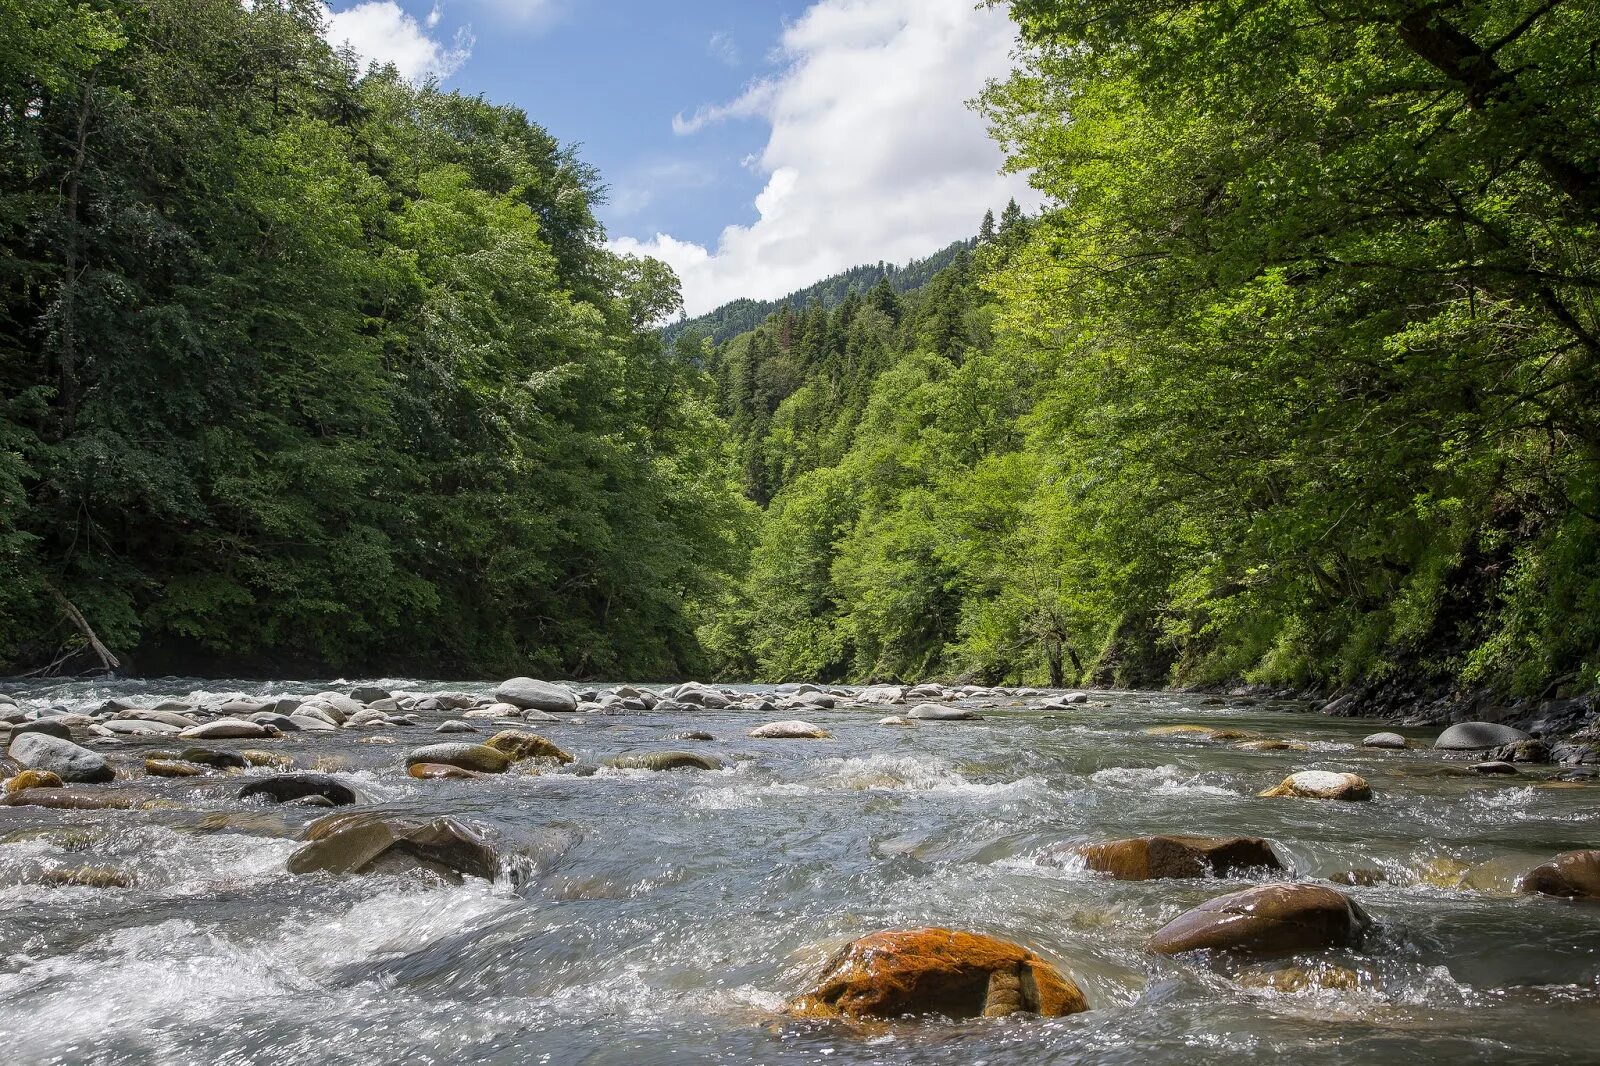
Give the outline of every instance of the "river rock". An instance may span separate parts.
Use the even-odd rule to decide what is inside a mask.
[[[1148,949],[1165,955],[1205,949],[1248,955],[1287,955],[1358,943],[1371,922],[1359,906],[1344,893],[1321,885],[1277,883],[1245,889],[1212,899],[1163,926],[1150,940]]]
[[[102,756],[65,739],[43,733],[33,732],[14,736],[9,744],[8,755],[25,768],[51,771],[65,783],[105,783],[114,780],[114,771]]]
[[[12,793],[32,789],[62,788],[66,785],[57,774],[47,770],[24,770],[4,782],[4,793]]]
[[[1548,763],[1551,759],[1551,750],[1545,741],[1536,738],[1503,745],[1491,752],[1490,760],[1514,763]]]
[[[1529,734],[1517,728],[1497,723],[1481,722],[1463,722],[1450,726],[1434,741],[1434,748],[1442,750],[1470,751],[1487,749],[1524,740],[1531,739]]]
[[[12,739],[27,734],[38,734],[71,741],[71,728],[65,723],[55,718],[40,718],[19,723],[13,726],[11,733]]]
[[[1518,890],[1524,893],[1588,899],[1600,898],[1600,850],[1580,850],[1562,853],[1527,872],[1517,883]]]
[[[749,737],[767,739],[831,739],[831,734],[821,727],[811,723],[799,720],[784,720],[765,724],[749,732]]]
[[[724,765],[715,758],[695,753],[679,751],[647,753],[632,753],[610,758],[604,761],[603,765],[614,768],[665,771],[685,769],[704,770],[719,770]]]
[[[362,685],[353,687],[348,694],[349,698],[359,703],[366,704],[372,704],[376,702],[391,699],[390,691],[375,685]]]
[[[689,730],[676,734],[675,739],[694,741],[715,741],[714,735],[708,732],[700,730]]]
[[[1354,773],[1308,770],[1290,774],[1277,786],[1259,793],[1260,797],[1285,797],[1356,801],[1370,800],[1371,796],[1370,786],[1364,779]]]
[[[177,712],[159,709],[129,709],[118,714],[114,720],[143,721],[161,723],[179,730],[198,724],[193,718]]]
[[[466,769],[453,765],[437,763],[411,763],[407,770],[409,776],[421,780],[464,780],[481,778],[488,775],[481,772]]]
[[[130,789],[88,790],[90,789],[58,788],[34,788],[6,794],[0,803],[7,806],[30,806],[53,809],[72,810],[116,810],[137,809],[161,805],[161,801],[151,793]]]
[[[1510,762],[1494,760],[1474,764],[1469,768],[1478,774],[1512,776],[1519,775],[1520,771]]]
[[[904,717],[912,720],[945,721],[975,720],[983,717],[967,709],[952,706],[929,703],[922,703],[913,707]]]
[[[201,766],[190,762],[153,758],[146,758],[142,764],[146,775],[168,778],[182,778],[203,776],[206,770]]]
[[[319,819],[306,829],[306,844],[291,855],[286,865],[291,874],[325,873],[340,876],[370,872],[386,857],[399,862],[386,863],[381,872],[424,870],[449,876],[463,874],[494,880],[500,871],[499,858],[485,831],[449,816],[423,821],[374,814],[341,816]]]
[[[184,739],[260,739],[277,735],[270,727],[258,723],[236,718],[226,717],[187,728],[177,735]]]
[[[178,726],[163,722],[140,720],[113,719],[102,722],[98,728],[112,734],[131,736],[168,736],[180,734],[188,726]]]
[[[485,745],[466,743],[441,743],[421,747],[410,752],[406,759],[407,766],[419,763],[431,763],[452,765],[483,773],[503,773],[514,761],[503,752]]]
[[[437,727],[435,732],[441,734],[464,733],[477,733],[477,728],[465,721],[459,720],[448,720]]]
[[[518,677],[506,681],[497,688],[495,695],[496,701],[510,704],[521,709],[533,709],[548,712],[574,712],[578,703],[573,692],[566,687],[526,677]]]
[[[892,685],[876,685],[864,688],[857,696],[857,703],[872,705],[890,705],[904,702],[905,690],[904,686]]]
[[[331,705],[320,701],[307,701],[294,710],[290,716],[298,721],[309,718],[324,721],[327,725],[335,727],[342,725],[347,716]]]
[[[1367,736],[1361,742],[1362,746],[1371,748],[1386,749],[1404,749],[1408,746],[1406,738],[1394,732],[1378,732]]]
[[[551,758],[565,764],[574,761],[573,757],[544,737],[532,733],[514,729],[501,730],[483,744],[500,752],[513,761],[520,761],[533,758]]]
[[[907,1015],[938,1014],[956,1018],[997,1017],[1026,1011],[1043,1016],[1061,1016],[1087,1010],[1087,1002],[1078,987],[1049,963],[1022,946],[984,935],[939,928],[876,932],[851,942],[829,960],[811,988],[789,1003],[788,1013],[804,1017],[892,1018]]]
[[[352,805],[363,801],[363,797],[354,789],[333,777],[323,774],[304,773],[300,774],[284,774],[252,781],[241,788],[237,794],[240,799],[260,797],[276,803],[287,803],[315,796],[323,799],[333,806]]]
[[[298,712],[289,718],[301,731],[312,732],[334,732],[338,730],[338,726],[324,717],[305,715]]]
[[[220,769],[244,769],[250,765],[249,761],[238,753],[224,749],[215,749],[196,747],[191,747],[174,754],[159,752],[149,752],[149,758],[172,759]]]
[[[1081,857],[1089,869],[1108,874],[1119,880],[1136,880],[1227,876],[1254,869],[1282,870],[1282,865],[1269,842],[1257,837],[1218,837],[1171,835],[1155,835],[1071,847],[1070,852]]]
[[[910,719],[902,716],[889,716],[879,720],[877,724],[885,726],[908,727],[917,724]]]

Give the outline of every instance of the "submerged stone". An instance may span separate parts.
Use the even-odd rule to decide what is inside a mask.
[[[875,932],[850,943],[827,962],[811,988],[788,1004],[788,1013],[804,1017],[890,1018],[908,1015],[939,1014],[954,1018],[997,1017],[1026,1012],[1049,1017],[1086,1011],[1087,1002],[1076,984],[1030,950],[993,937],[941,928]]]
[[[361,795],[352,787],[328,775],[311,773],[287,774],[252,781],[241,788],[237,794],[239,799],[262,798],[279,803],[299,801],[312,797],[320,798],[333,806],[352,805],[363,801]]]
[[[1565,852],[1530,870],[1517,883],[1518,891],[1529,894],[1539,894],[1571,898],[1600,899],[1600,850],[1590,849]]]
[[[800,720],[786,720],[768,723],[750,731],[748,735],[754,738],[773,739],[831,739],[831,734],[820,726]]]
[[[484,746],[497,750],[512,760],[517,761],[533,758],[551,758],[563,763],[573,762],[573,757],[544,737],[529,732],[513,729],[505,729],[484,742]]]
[[[675,751],[666,752],[635,753],[618,756],[605,760],[604,765],[614,768],[665,771],[686,769],[701,770],[719,770],[724,764],[712,757],[691,752]]]
[[[1075,846],[1069,851],[1081,857],[1089,869],[1108,874],[1119,880],[1135,880],[1227,876],[1254,869],[1282,870],[1282,865],[1269,842],[1261,838],[1236,836],[1224,837],[1173,835],[1156,835]]]
[[[513,763],[511,757],[494,748],[479,744],[461,743],[441,743],[421,747],[410,752],[406,759],[407,767],[419,763],[447,764],[482,773],[502,773]]]
[[[1147,947],[1160,954],[1175,954],[1196,950],[1209,950],[1252,955],[1287,955],[1358,943],[1371,922],[1355,902],[1339,890],[1312,884],[1278,883],[1254,887],[1215,898],[1169,922],[1154,934]]]

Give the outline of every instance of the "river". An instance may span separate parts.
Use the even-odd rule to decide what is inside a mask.
[[[719,1062],[938,1063],[1532,1063],[1600,1061],[1600,908],[1511,892],[1513,876],[1563,850],[1595,846],[1596,787],[1473,775],[1440,752],[1363,750],[1358,740],[1383,724],[1322,717],[1296,704],[1115,691],[1066,710],[1038,711],[1036,699],[981,699],[980,721],[881,726],[884,709],[591,714],[530,726],[589,765],[619,753],[694,748],[728,764],[722,771],[513,773],[471,781],[420,781],[404,774],[404,752],[432,741],[447,711],[383,732],[289,733],[271,749],[340,774],[384,810],[456,816],[492,826],[561,828],[574,843],[525,882],[434,884],[378,874],[339,879],[286,873],[298,829],[323,812],[237,800],[241,779],[271,770],[144,782],[175,806],[122,812],[0,807],[0,1043],[8,1063],[469,1063],[638,1064]],[[1357,987],[1273,991],[1218,960],[1146,954],[1149,934],[1185,909],[1250,882],[1217,878],[1124,883],[1051,858],[1061,843],[1162,832],[1248,834],[1270,838],[1295,880],[1377,869],[1386,880],[1348,890],[1377,924],[1364,946],[1317,955],[1361,975]],[[1092,1008],[1073,1017],[903,1021],[869,1026],[796,1021],[777,1014],[839,944],[874,930],[932,925],[989,933],[1031,947],[1078,981]],[[328,683],[162,682],[12,687],[12,696],[88,710],[110,697],[219,699],[230,693],[316,693]],[[1372,784],[1370,803],[1256,798],[1290,770],[1354,770]],[[1195,735],[1149,735],[1146,728],[1187,722],[1306,742],[1307,751],[1251,751]],[[37,883],[38,870],[85,865],[127,871],[134,887],[67,887]],[[797,716],[826,727],[830,740],[756,740],[746,733],[764,721]],[[487,693],[491,688],[386,678],[384,688]],[[104,754],[173,746],[142,740],[91,745]],[[674,739],[686,728],[710,732],[712,742]],[[1425,743],[1438,731],[1400,730]]]

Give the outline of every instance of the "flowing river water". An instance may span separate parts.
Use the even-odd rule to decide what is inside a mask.
[[[1117,691],[1063,711],[1038,711],[1036,699],[981,699],[983,720],[883,727],[884,709],[592,714],[529,726],[590,765],[619,753],[694,748],[728,764],[722,771],[517,772],[471,781],[417,781],[404,773],[405,751],[434,741],[445,710],[383,732],[292,733],[269,744],[304,767],[332,768],[384,810],[457,817],[510,830],[556,828],[572,843],[524,881],[433,883],[377,873],[339,879],[285,872],[299,829],[323,812],[237,800],[241,779],[271,770],[139,783],[163,792],[173,807],[99,812],[0,807],[0,1043],[7,1063],[696,1063],[700,1062],[1115,1063],[1536,1063],[1600,1061],[1600,907],[1512,892],[1514,875],[1561,851],[1595,846],[1596,787],[1474,775],[1434,750],[1379,751],[1358,746],[1374,723],[1323,718],[1298,705]],[[1220,878],[1119,882],[1052,858],[1061,843],[1155,833],[1253,834],[1270,839],[1297,881],[1355,869],[1383,871],[1383,882],[1348,889],[1377,923],[1365,945],[1298,961],[1313,968],[1334,963],[1361,975],[1355,986],[1278,991],[1224,960],[1146,954],[1148,935],[1187,908],[1252,882]],[[875,930],[933,925],[990,933],[1031,947],[1078,981],[1092,1009],[1072,1017],[902,1021],[868,1026],[788,1020],[777,1013],[841,943]],[[108,697],[220,699],[231,693],[314,693],[330,685],[164,682],[13,688],[17,698],[92,710]],[[1373,786],[1368,803],[1256,798],[1291,770],[1354,770]],[[1308,751],[1246,751],[1227,742],[1143,731],[1179,722],[1307,742]],[[132,888],[40,884],[39,870],[89,865],[130,873]],[[831,740],[757,740],[746,735],[756,724],[796,716],[828,728]],[[490,688],[387,679],[389,689],[488,693]],[[92,746],[104,754],[173,746],[154,738]],[[686,728],[712,733],[712,742],[674,739]]]

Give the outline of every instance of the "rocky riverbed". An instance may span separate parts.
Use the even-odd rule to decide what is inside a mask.
[[[413,681],[252,685],[169,681],[13,686],[0,699],[5,795],[0,815],[0,1039],[12,1062],[180,1063],[433,1061],[634,1063],[719,1061],[1112,1062],[1583,1061],[1600,1041],[1600,875],[1590,735],[1537,737],[1494,721],[1395,728],[1308,713],[1308,704],[1251,697],[894,686],[852,689],[556,684],[526,678],[466,688]]]

